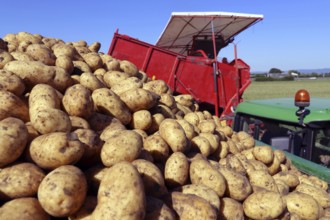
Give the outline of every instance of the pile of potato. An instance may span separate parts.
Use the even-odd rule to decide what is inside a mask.
[[[328,184],[314,176],[306,176],[296,169],[282,151],[274,150],[267,146],[257,147],[252,137],[243,131],[235,132],[228,126],[223,125],[219,118],[206,111],[201,110],[190,94],[175,95],[164,81],[150,79],[131,62],[117,59],[99,52],[100,46],[98,42],[89,45],[84,41],[70,42],[25,32],[6,34],[0,42],[0,219],[90,219],[215,219],[330,219],[330,196],[327,192]]]

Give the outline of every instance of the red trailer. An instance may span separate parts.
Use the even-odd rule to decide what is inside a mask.
[[[129,60],[150,77],[163,80],[170,86],[174,93],[183,94],[190,94],[199,102],[201,106],[219,116],[228,116],[232,114],[232,108],[242,101],[242,96],[244,91],[250,83],[250,67],[242,60],[237,58],[235,45],[235,59],[230,62],[218,62],[217,58],[219,51],[233,41],[236,35],[252,25],[263,19],[263,15],[257,15],[234,13],[213,12],[209,13],[172,13],[171,18],[155,46],[126,35],[121,35],[116,31],[112,40],[108,53],[115,58],[122,60]]]

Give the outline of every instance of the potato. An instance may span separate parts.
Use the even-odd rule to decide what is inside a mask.
[[[83,156],[85,149],[84,145],[78,138],[76,134],[73,133],[57,132],[41,135],[35,138],[31,143],[28,150],[31,157],[34,162],[40,167],[44,169],[51,170],[59,167],[63,165],[67,165],[74,164]]]
[[[79,141],[80,141],[85,144],[84,147],[85,147],[84,152],[78,163],[79,167],[89,167],[93,165],[93,164],[97,164],[101,162],[100,155],[101,149],[104,143],[100,138],[100,137],[94,130],[88,129],[78,129],[73,132],[73,133],[77,134]]]
[[[108,114],[115,117],[121,121],[124,125],[127,125],[131,120],[132,116],[129,110],[121,99],[113,92],[109,89],[105,88],[101,88],[93,91],[92,96],[93,101],[97,110],[106,114]]]
[[[284,171],[280,172],[274,175],[273,178],[276,180],[281,180],[292,189],[294,189],[300,182],[299,183],[299,178],[294,174],[287,171],[285,172],[286,171],[282,172]]]
[[[39,61],[20,61],[16,60],[18,61],[12,61],[8,63],[4,66],[4,69],[12,72],[21,78],[24,82],[27,87],[31,87],[37,84],[41,83],[45,83],[47,84],[53,81],[56,75],[56,71],[55,67],[51,66],[48,66]]]
[[[167,119],[163,120],[159,127],[160,136],[164,139],[169,146],[173,152],[186,152],[190,149],[190,145],[188,140],[185,134],[184,130],[181,126],[176,120],[172,119]]]
[[[167,160],[165,164],[164,176],[165,178],[166,185],[171,188],[172,188],[185,185],[188,182],[189,178],[189,163],[187,158],[183,153],[179,152],[174,152]]]
[[[22,80],[22,79],[13,73],[5,70],[0,70],[0,89],[8,91],[16,95],[16,96],[20,96],[24,93],[25,89],[25,85]]]
[[[246,216],[252,219],[261,219],[259,220],[266,219],[275,219],[281,215],[284,211],[286,207],[286,206],[282,199],[280,194],[272,191],[257,191],[248,196],[243,203],[243,209]]]
[[[41,205],[46,212],[55,217],[66,217],[71,215],[78,211],[82,205],[86,197],[87,193],[87,182],[83,172],[78,168],[74,166],[70,165],[65,165],[57,168],[47,174],[40,184],[38,191],[38,198]]]
[[[319,219],[320,215],[319,214],[319,206],[316,200],[311,196],[307,194],[298,192],[293,192],[288,194],[285,198],[287,206],[287,208],[290,213],[294,213],[298,215],[301,219],[312,219],[310,220],[316,219],[314,220]]]
[[[92,71],[90,67],[83,61],[77,60],[73,60],[74,69],[73,70],[72,74],[82,75],[80,74],[84,73],[91,73]]]
[[[25,197],[32,197],[37,195],[38,188],[40,183],[45,176],[44,172],[38,167],[34,164],[30,163],[18,163],[4,168],[0,170],[0,192],[1,190],[0,199],[5,200],[18,198]]]
[[[220,141],[218,149],[212,154],[212,158],[213,157],[217,160],[219,160],[226,157],[228,155],[229,151],[229,147],[226,141]]]
[[[157,104],[158,100],[159,97],[155,94],[141,88],[134,88],[136,89],[131,89],[124,92],[120,94],[120,97],[127,106],[131,112],[135,112],[139,110],[148,110],[155,106]]]
[[[130,77],[126,79],[124,79],[118,82],[111,87],[111,90],[118,95],[120,95],[125,92],[129,90],[140,88],[142,88],[142,82],[136,77]]]
[[[26,54],[30,55],[34,60],[39,61],[47,65],[51,66],[55,65],[56,58],[52,51],[45,45],[41,44],[30,44],[26,49]]]
[[[13,56],[8,52],[4,50],[0,49],[0,69],[1,69],[8,63],[13,60],[14,60]]]
[[[286,162],[286,156],[284,152],[284,151],[276,149],[272,152],[274,152],[274,155],[276,155],[280,163],[283,164]]]
[[[86,54],[81,54],[81,55],[92,71],[93,72],[97,69],[101,68],[103,65],[103,63],[101,57],[97,54],[99,53],[94,52],[90,52]]]
[[[274,161],[270,164],[267,164],[268,170],[268,172],[272,175],[274,175],[280,171],[280,165],[281,165],[276,155],[274,155],[273,160]]]
[[[216,130],[217,128],[217,130],[222,132],[226,135],[224,136],[231,137],[233,133],[233,129],[229,126],[217,126]]]
[[[144,149],[151,154],[154,161],[163,163],[168,159],[170,151],[170,149],[167,143],[166,142],[160,135],[154,134],[155,135],[151,135],[146,138],[143,143],[143,149]]]
[[[124,161],[132,162],[134,160],[138,157],[141,151],[143,146],[142,137],[134,131],[128,130],[120,130],[114,135],[106,139],[101,151],[101,158],[102,162],[105,166],[110,167],[119,162]]]
[[[0,167],[3,167],[13,162],[21,156],[27,144],[29,136],[28,131],[23,121],[16,118],[10,117],[4,119],[0,121]]]
[[[205,137],[209,142],[211,147],[211,152],[210,152],[211,154],[215,152],[219,147],[220,139],[218,135],[210,133],[199,133],[199,136]]]
[[[166,94],[161,94],[160,97],[159,103],[162,104],[163,104],[169,107],[169,108],[173,108],[178,107],[176,104],[174,99],[172,95],[170,94],[164,93]]]
[[[2,90],[0,90],[0,104],[1,102],[0,109],[0,120],[2,120],[9,117],[14,117],[20,119],[25,122],[29,121],[28,107],[19,97],[12,93],[8,91]]]
[[[250,183],[254,189],[254,187],[261,187],[266,189],[270,191],[279,192],[277,185],[274,178],[267,172],[263,170],[255,170],[250,172],[249,172],[248,176]]]
[[[194,126],[187,121],[183,119],[178,119],[177,121],[181,126],[184,130],[187,138],[190,140],[192,140],[196,135],[197,137],[197,132],[195,131]]]
[[[65,71],[71,75],[72,74],[74,69],[74,65],[72,59],[69,57],[65,55],[61,55],[57,57],[55,62],[55,66],[63,68]]]
[[[86,198],[83,204],[78,211],[68,217],[68,220],[91,220],[92,214],[97,204],[97,197],[93,196],[86,196]]]
[[[90,90],[80,84],[76,84],[68,88],[65,93],[62,100],[63,107],[66,112],[71,116],[76,116],[84,118],[88,118],[92,115],[94,108],[94,104],[92,99]]]
[[[200,197],[204,199],[210,203],[215,210],[219,211],[220,207],[220,201],[219,197],[215,191],[208,187],[204,185],[200,184],[187,184],[173,190],[181,192],[185,194],[192,194]]]
[[[311,185],[303,183],[300,183],[295,189],[295,191],[307,194],[311,196],[324,208],[330,208],[330,194],[329,194],[324,190],[317,187],[315,187]]]
[[[142,179],[136,168],[128,162],[119,162],[110,168],[106,170],[105,174],[101,181],[100,187],[98,193],[98,203],[92,215],[93,219],[144,219],[145,215],[146,207],[146,199],[145,192]]]
[[[38,132],[42,134],[46,134],[54,132],[70,132],[71,130],[71,122],[69,116],[64,112],[58,109],[44,108],[46,109],[40,109],[36,111],[30,111],[31,118],[31,122],[33,126]]]
[[[153,220],[157,219],[175,220],[176,218],[174,210],[173,210],[166,205],[163,201],[154,197],[148,196],[147,195],[146,202],[146,215],[144,219],[147,220]]]
[[[156,114],[160,113],[161,114],[166,118],[168,118],[175,119],[176,117],[175,115],[170,108],[165,105],[161,104],[159,104],[155,106],[150,110],[152,114]]]
[[[287,195],[290,191],[290,189],[288,185],[283,181],[279,179],[275,179],[275,182],[277,186],[279,193],[284,196],[285,195]]]
[[[112,57],[108,55],[109,56],[108,58],[105,58],[103,57],[107,55],[103,55],[102,57],[101,55],[101,59],[102,59],[104,64],[104,68],[108,71],[121,71],[120,67],[120,63],[119,60],[113,58]],[[110,59],[109,57],[111,57]]]
[[[198,127],[202,133],[214,133],[215,131],[216,126],[213,120],[203,120],[199,122]]]
[[[165,203],[170,207],[174,209],[178,215],[180,220],[181,219],[193,220],[195,219],[212,220],[216,220],[217,218],[217,214],[215,210],[208,201],[198,196],[190,194],[184,194],[180,192],[171,192],[169,196],[165,199]]]
[[[207,138],[206,138],[202,136],[196,136],[191,140],[191,144],[192,150],[199,152],[206,157],[207,157],[211,154],[212,150],[211,144],[210,143]]]
[[[80,84],[90,90],[93,91],[97,89],[103,88],[106,87],[93,73],[89,72],[83,72],[80,77]]]
[[[131,62],[126,60],[122,60],[121,62],[120,60],[120,69],[124,72],[128,74],[129,74],[130,77],[134,77],[137,76],[138,72],[138,68]]]
[[[227,184],[225,185],[227,185],[225,193],[226,196],[236,200],[237,201],[242,201],[246,199],[252,192],[252,187],[247,177],[229,168],[221,167],[221,168],[217,170],[220,172],[225,179]]]
[[[34,44],[42,44],[42,42],[40,38],[36,36],[33,35],[33,34],[26,32],[20,32],[16,34],[16,37],[19,42],[26,41],[28,41]]]
[[[186,114],[184,117],[185,121],[186,120],[193,125],[198,126],[199,122],[200,122],[200,120],[198,116],[195,112],[193,112]]]
[[[167,93],[169,89],[169,88],[165,81],[158,79],[157,80],[153,80],[145,83],[143,85],[143,89],[145,89],[155,93],[159,95],[162,95]]]
[[[230,220],[244,220],[244,214],[243,207],[241,203],[233,199],[226,197],[220,199],[220,209],[218,213],[219,219]]]
[[[149,134],[153,134],[159,130],[159,127],[161,123],[165,118],[161,113],[154,113],[156,114],[152,114],[152,122],[150,126],[147,130],[148,135]]]
[[[227,159],[227,167],[231,168],[232,169],[241,174],[245,175],[246,173],[246,172],[245,168],[240,160],[234,155],[230,155],[226,157]]]
[[[270,164],[272,163],[274,159],[274,155],[273,151],[270,146],[257,146],[255,147],[254,147],[252,152],[255,158],[260,161],[264,163],[265,164]]]
[[[146,160],[141,159],[137,159],[132,162],[132,165],[137,169],[141,176],[145,190],[145,192],[147,196],[151,196],[159,198],[164,195],[168,193],[167,189],[165,185],[165,181],[162,173],[158,167],[154,164],[153,163]]]
[[[181,95],[174,96],[175,101],[180,104],[187,107],[191,107],[193,105],[194,99],[192,95],[188,94],[179,94]]]
[[[109,118],[107,123],[106,123],[107,125],[102,131],[100,135],[100,139],[103,141],[105,141],[109,138],[117,133],[117,131],[126,130],[127,130],[125,126],[116,118]]]
[[[134,112],[132,115],[132,119],[130,123],[130,127],[134,129],[140,129],[146,131],[152,124],[152,118],[151,113],[147,110],[141,110]]]
[[[14,51],[10,53],[14,59],[14,60],[27,61],[33,61],[33,58],[29,55],[23,52],[18,51]]]
[[[72,60],[82,60],[82,59],[76,50],[72,45],[60,43],[57,43],[52,46],[52,48],[53,52],[56,57],[62,56],[66,56],[70,58]]]
[[[3,38],[3,39],[6,43],[6,44],[2,49],[9,51],[7,52],[12,52],[16,50],[18,46],[19,43],[16,37],[16,34],[6,34]]]
[[[9,201],[1,206],[0,211],[0,219],[5,220],[19,219],[30,220],[49,220],[51,219],[49,215],[44,211],[39,202],[38,199],[32,197],[29,197],[25,198],[20,198]]]
[[[129,77],[130,76],[126,73],[118,71],[109,71],[105,73],[103,77],[105,84],[110,88],[111,88],[122,81],[128,79]],[[138,81],[140,81],[139,79]]]
[[[226,189],[226,181],[222,174],[217,170],[213,168],[211,164],[206,160],[202,159],[196,159],[191,162],[189,171],[191,183],[196,184],[203,184],[213,189],[221,198],[224,194]]]

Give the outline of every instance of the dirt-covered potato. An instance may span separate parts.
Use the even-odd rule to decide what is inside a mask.
[[[163,114],[159,113],[154,113],[156,114],[152,114],[152,121],[151,126],[147,129],[147,133],[149,134],[153,134],[159,130],[159,127],[161,123],[165,118]]]
[[[14,59],[14,60],[27,61],[33,61],[33,58],[29,55],[23,52],[18,51],[14,51],[10,53]]]
[[[186,184],[188,182],[189,178],[189,162],[187,158],[183,153],[179,152],[174,152],[167,160],[165,164],[164,174],[166,185],[171,188],[182,186]]]
[[[121,121],[124,125],[127,125],[131,120],[132,116],[129,110],[121,99],[113,92],[109,89],[105,88],[101,88],[93,91],[92,95],[92,99],[95,105],[96,110],[100,110],[99,111],[109,115],[115,117]]]
[[[57,217],[66,217],[71,215],[78,211],[83,204],[87,194],[87,183],[86,178],[83,172],[78,168],[74,166],[70,165],[65,165],[59,167],[47,174],[40,184],[38,191],[38,198],[41,205],[44,210],[52,216]]]
[[[106,85],[110,88],[114,87],[113,86],[126,79],[129,78],[129,75],[126,73],[118,71],[108,71],[103,75],[103,79]]]
[[[136,89],[131,89],[124,92],[119,95],[123,102],[124,102],[131,112],[135,112],[141,110],[148,110],[155,106],[157,103],[159,97],[156,94],[144,89],[140,88],[134,88]]]
[[[132,164],[128,162],[120,162],[105,171],[104,175],[101,181],[100,186],[97,197],[98,197],[98,203],[92,215],[93,219],[144,219],[146,210],[146,197],[142,179],[136,168]]]
[[[79,81],[81,85],[90,90],[93,91],[97,89],[103,88],[106,87],[93,73],[89,72],[85,72],[80,75],[80,81]]]
[[[152,124],[152,118],[151,113],[147,110],[141,110],[134,112],[132,115],[132,119],[130,123],[130,127],[134,129],[140,129],[146,131]]]
[[[150,91],[155,93],[159,95],[166,94],[168,92],[169,88],[165,81],[158,79],[159,80],[154,80],[147,82],[143,84],[143,88]]]
[[[102,60],[98,53],[94,52],[89,52],[91,53],[83,54],[81,55],[92,71],[93,72],[98,69],[101,68],[102,68],[103,64]]]
[[[203,184],[211,188],[212,189],[221,197],[223,196],[226,190],[226,181],[223,175],[210,164],[207,160],[203,159],[196,159],[191,162],[189,172],[191,183],[196,184]]]
[[[202,136],[197,136],[193,138],[192,138],[191,142],[191,146],[192,150],[199,152],[206,157],[208,157],[211,153],[212,152],[212,148],[210,143],[207,138],[206,138]]]
[[[85,200],[83,204],[78,211],[68,217],[68,220],[91,220],[91,217],[94,210],[97,204],[97,197],[95,196],[91,196],[87,195]]]
[[[4,50],[0,49],[0,69],[1,69],[9,62],[13,60],[14,60],[13,56],[8,52]]]
[[[2,120],[8,117],[14,117],[22,120],[25,122],[29,121],[29,114],[28,107],[25,102],[22,101],[19,97],[12,93],[8,91],[4,90],[0,90],[0,104],[1,102],[0,109],[0,120]]]
[[[170,149],[168,145],[164,139],[159,135],[158,134],[154,134],[149,136],[144,140],[143,145],[143,149],[150,153],[154,160],[154,161],[163,163],[164,162],[168,159],[170,153]]]
[[[25,198],[19,198],[9,201],[1,206],[0,211],[0,219],[5,220],[19,219],[30,220],[50,220],[51,218],[49,214],[47,214],[41,206],[37,198],[32,197],[29,197]]]
[[[247,177],[229,168],[223,167],[222,167],[218,169],[219,171],[225,179],[227,184],[225,194],[226,196],[236,200],[237,201],[242,201],[246,199],[252,192],[252,187]]]
[[[170,147],[173,152],[187,152],[190,148],[190,144],[185,134],[185,132],[181,125],[174,119],[166,119],[161,122],[161,123],[159,127],[160,136],[163,138]]]
[[[8,166],[0,170],[0,200],[5,201],[11,199],[26,197],[32,197],[37,195],[38,188],[40,183],[43,179],[45,175],[44,171],[34,164],[25,162],[24,163],[20,163]]]
[[[262,170],[254,170],[250,172],[249,171],[248,177],[252,187],[262,187],[270,191],[279,192],[277,185],[274,178],[267,172]]]
[[[309,195],[313,197],[323,208],[329,208],[330,206],[330,194],[329,194],[324,190],[322,189],[308,184],[302,183],[297,186],[295,190],[298,192],[304,193]]]
[[[281,215],[284,211],[286,207],[286,206],[280,194],[272,191],[262,190],[253,193],[244,200],[243,205],[243,209],[246,216],[252,219],[265,219],[263,220],[270,219],[275,219]]]
[[[218,213],[218,215],[220,219],[229,220],[241,220],[245,219],[243,208],[242,204],[239,202],[233,199],[226,197],[224,197],[220,199],[220,209]]]
[[[110,167],[119,162],[124,161],[132,162],[133,160],[137,159],[142,149],[143,145],[142,137],[134,131],[128,130],[119,130],[116,134],[106,139],[101,151],[101,158],[102,162],[105,166]]]
[[[179,219],[197,219],[212,220],[216,220],[217,218],[217,213],[216,211],[210,203],[206,200],[198,196],[191,194],[186,194],[179,192],[173,191],[175,192],[171,192],[169,196],[165,199],[165,203],[171,208],[175,210],[179,217]]]
[[[9,117],[0,121],[0,167],[3,167],[13,162],[21,156],[27,144],[29,136],[27,128],[23,121],[19,119],[11,117]]]
[[[132,89],[142,88],[142,82],[136,77],[130,77],[126,79],[124,79],[118,82],[112,86],[111,85],[111,90],[118,95],[120,95],[125,92]]]
[[[281,180],[292,189],[294,189],[300,182],[299,183],[299,178],[294,174],[290,172],[286,171],[279,172],[272,177],[276,180]]]
[[[55,66],[63,68],[65,71],[71,75],[74,69],[74,65],[71,58],[69,56],[63,55],[61,55],[57,57],[55,62]]]
[[[188,194],[192,194],[200,197],[204,199],[210,203],[213,207],[215,210],[219,211],[220,207],[220,199],[216,192],[210,188],[202,184],[187,184],[180,187],[173,189],[176,191],[183,192],[181,193]]]
[[[63,107],[66,112],[71,116],[76,116],[84,118],[89,118],[92,114],[94,109],[94,105],[93,101],[91,97],[91,91],[79,83],[68,88],[65,93],[62,100]]]
[[[56,58],[51,49],[49,49],[46,45],[40,44],[30,44],[26,49],[26,54],[30,55],[35,61],[39,61],[47,65],[51,66],[55,65]]]
[[[132,62],[125,60],[121,60],[120,63],[120,69],[124,72],[128,74],[129,74],[130,77],[134,77],[138,75],[138,71],[139,72],[137,67]]]
[[[147,196],[152,196],[158,198],[160,198],[168,193],[168,191],[165,185],[164,177],[161,171],[156,165],[149,161],[142,159],[137,159],[132,162],[132,165],[137,169],[141,176],[145,188],[145,192]]]
[[[72,133],[58,132],[55,132],[47,134],[41,135],[35,138],[31,143],[29,147],[29,154],[34,162],[40,167],[48,170],[52,170],[61,166],[66,165],[75,164],[83,156],[85,149],[84,144],[78,139],[77,134]]]
[[[13,73],[5,70],[0,70],[0,89],[8,91],[16,95],[17,96],[21,96],[25,90],[25,85],[22,80],[22,79]]]
[[[272,163],[274,159],[274,155],[273,151],[270,146],[258,146],[254,147],[252,152],[256,160],[263,162],[264,164],[268,164]]]
[[[299,192],[292,192],[285,196],[286,205],[289,212],[291,213],[295,213],[302,219],[318,220],[320,216],[318,202],[311,196],[307,194]]]

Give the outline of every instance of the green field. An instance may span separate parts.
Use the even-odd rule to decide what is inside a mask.
[[[300,89],[305,89],[309,91],[311,98],[316,97],[323,97],[330,98],[330,79],[316,79],[318,80],[284,81],[260,82],[253,81],[250,85],[245,91],[243,95],[244,100],[266,99],[271,98],[290,97],[294,97],[295,93]]]

